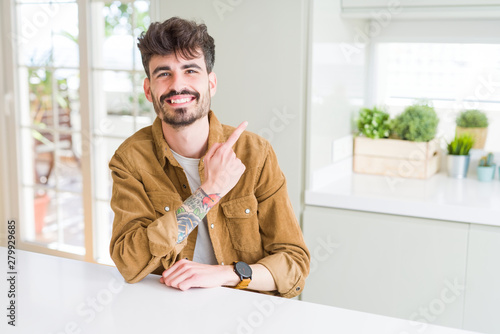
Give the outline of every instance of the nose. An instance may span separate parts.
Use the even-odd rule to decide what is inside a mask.
[[[184,79],[183,76],[177,73],[173,73],[171,82],[170,89],[176,91],[181,91],[186,88],[186,84]]]

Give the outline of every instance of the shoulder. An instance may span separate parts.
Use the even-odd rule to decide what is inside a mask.
[[[132,161],[136,159],[141,156],[147,155],[151,155],[152,152],[154,152],[154,141],[152,133],[152,126],[147,126],[126,139],[116,150],[115,155],[119,155],[122,159],[126,159],[128,161]]]

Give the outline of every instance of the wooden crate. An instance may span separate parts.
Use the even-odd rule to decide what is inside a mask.
[[[354,137],[354,146],[353,169],[355,173],[361,173],[381,175],[396,177],[425,179],[436,173],[439,169],[440,164],[439,149],[439,142],[435,139],[428,142],[413,142],[405,140],[389,139],[372,139],[364,137]]]

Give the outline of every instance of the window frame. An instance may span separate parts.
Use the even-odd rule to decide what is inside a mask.
[[[2,143],[0,149],[3,158],[0,176],[2,194],[0,208],[2,235],[6,232],[6,221],[12,219],[16,220],[16,248],[51,255],[97,263],[95,256],[96,238],[94,224],[95,219],[94,192],[94,161],[92,141],[96,135],[93,130],[93,118],[92,109],[94,101],[92,94],[92,77],[93,73],[92,62],[91,0],[75,0],[78,8],[79,50],[79,58],[80,85],[79,89],[82,147],[81,171],[82,175],[82,201],[84,216],[84,240],[85,255],[80,255],[60,250],[53,249],[31,242],[22,240],[26,230],[23,221],[22,178],[18,171],[21,165],[21,132],[23,127],[20,118],[21,99],[19,85],[19,66],[15,41],[17,31],[16,24],[16,4],[14,0],[4,1],[0,4],[2,21],[0,32],[11,37],[0,41],[0,76],[0,104],[5,111],[3,116],[5,120],[0,127]],[[159,0],[150,0],[150,16],[152,22],[159,20]],[[122,0],[123,3],[133,2],[129,0]]]

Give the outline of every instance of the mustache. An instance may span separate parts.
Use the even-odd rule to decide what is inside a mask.
[[[195,96],[196,100],[198,100],[201,94],[195,91],[190,91],[185,89],[181,91],[179,91],[171,90],[171,91],[167,93],[160,96],[160,101],[162,104],[166,101],[165,100],[173,96],[178,95],[191,95]]]

